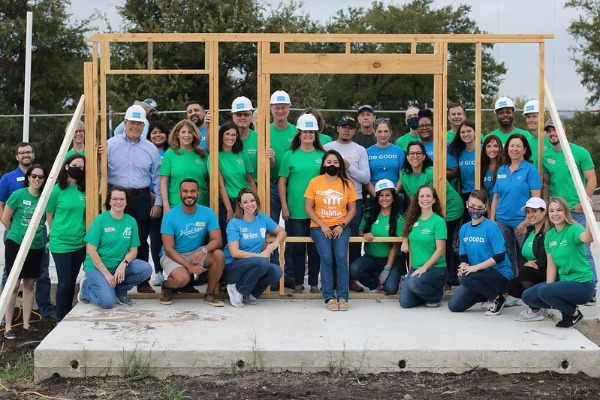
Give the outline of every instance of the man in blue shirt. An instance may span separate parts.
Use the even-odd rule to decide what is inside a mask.
[[[35,159],[35,154],[30,143],[22,142],[15,147],[15,157],[18,163],[17,167],[12,171],[5,174],[0,180],[0,217],[2,216],[5,204],[10,196],[13,192],[24,187],[26,171],[32,164]],[[43,254],[40,271],[40,275],[36,281],[36,302],[43,318],[51,318],[54,316],[55,308],[51,301],[51,283],[48,270],[49,266],[49,255],[47,249]],[[2,276],[2,287],[4,287],[7,277],[6,269],[4,269]],[[47,242],[47,235],[45,231],[44,237]]]
[[[198,183],[193,179],[185,179],[180,184],[179,193],[181,203],[169,211],[163,218],[161,229],[163,244],[163,253],[161,257],[161,263],[165,280],[162,285],[161,290],[160,303],[167,305],[172,303],[172,291],[186,286],[191,281],[191,274],[208,274],[207,288],[204,299],[204,303],[221,308],[224,304],[214,296],[215,291],[223,273],[225,256],[221,249],[222,245],[221,232],[216,215],[210,208],[197,204],[199,193]]]
[[[130,198],[129,208],[126,212],[137,220],[140,244],[137,258],[147,262],[149,258],[149,249],[148,240],[151,218],[159,218],[162,214],[162,202],[158,172],[161,160],[156,146],[141,135],[146,122],[146,112],[140,105],[133,105],[127,109],[124,122],[125,128],[124,134],[110,138],[107,143],[108,184],[126,188]],[[155,293],[147,281],[137,286],[138,293]]]

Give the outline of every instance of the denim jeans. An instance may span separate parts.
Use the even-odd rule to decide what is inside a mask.
[[[150,240],[150,251],[154,266],[154,272],[157,273],[162,272],[162,268],[160,264],[160,254],[162,247],[162,237],[160,232],[162,221],[162,216],[158,218],[152,218],[150,221],[150,230],[149,234]]]
[[[550,283],[540,283],[524,291],[522,299],[529,306],[535,308],[553,308],[559,310],[564,314],[569,316],[573,315],[576,309],[577,305],[584,304],[590,300],[594,293],[594,283],[591,281],[584,283],[569,281],[558,281]]]
[[[116,297],[117,293],[120,295],[125,294],[132,288],[149,279],[152,272],[152,268],[148,262],[139,259],[135,259],[125,268],[125,277],[123,282],[117,284],[115,288],[112,288],[102,273],[96,269],[86,272],[86,277],[82,284],[81,292],[84,298],[104,309],[112,308],[116,302]]]
[[[222,239],[222,248],[224,248],[227,243],[226,227],[227,225],[227,213],[226,209],[221,200],[219,201],[218,218],[218,222],[220,227]],[[235,209],[237,202],[237,198],[230,198],[230,202],[233,210],[235,211]]]
[[[270,183],[270,216],[278,225],[280,221],[281,209],[281,202],[279,194],[277,179],[276,181]],[[279,265],[279,250],[275,249],[271,255],[270,260],[271,264]],[[284,268],[285,275],[284,280],[287,281],[293,279],[293,268]]]
[[[43,235],[44,243],[44,250],[40,267],[40,274],[36,282],[35,298],[40,314],[45,318],[49,317],[56,311],[51,299],[51,283],[49,275],[49,260],[50,256],[47,244],[48,242],[47,229],[44,229]]]
[[[314,242],[320,257],[321,288],[325,302],[331,299],[343,300],[348,301],[349,293],[349,271],[347,261],[348,248],[350,233],[348,226],[337,239],[328,239],[319,227],[310,229],[310,235]],[[333,258],[335,254],[336,285],[337,297],[334,292],[334,273]]]
[[[438,303],[443,299],[444,293],[444,287],[448,277],[448,270],[445,268],[429,268],[422,276],[413,276],[415,269],[411,269],[405,281],[401,291],[399,301],[402,308],[411,308],[426,303]]]
[[[280,267],[271,263],[266,259],[262,257],[250,257],[248,258],[238,259],[226,265],[220,281],[230,284],[235,284],[238,291],[245,297],[251,294],[257,298],[263,293],[266,288],[280,280],[282,273]]]
[[[498,223],[500,230],[505,241],[506,255],[508,257],[512,267],[514,275],[517,276],[518,274],[518,257],[517,255],[520,251],[526,237],[525,235],[518,236],[516,233],[516,227],[512,227],[507,225],[500,224]]]
[[[363,212],[363,199],[357,199],[355,205],[356,203],[356,213],[349,225],[350,231],[350,236],[358,236],[360,221],[361,223]],[[361,257],[362,248],[362,244],[360,241],[355,243],[350,243],[349,248],[349,263],[352,264],[356,260]]]
[[[58,281],[56,291],[56,312],[57,322],[59,322],[71,311],[75,292],[76,279],[86,255],[86,250],[83,246],[81,249],[67,253],[57,253],[53,252],[52,254],[56,267],[58,277]]]
[[[350,265],[350,276],[352,280],[357,280],[362,284],[373,290],[377,288],[379,283],[379,276],[383,269],[387,263],[387,257],[382,258],[378,258],[365,254]],[[399,252],[387,278],[383,285],[384,292],[389,295],[397,293],[399,288],[401,277],[406,274],[406,265],[404,253]]]
[[[487,268],[470,274],[459,277],[460,286],[452,297],[449,302],[448,307],[452,312],[461,312],[468,309],[477,303],[481,302],[494,300],[499,295],[504,293],[508,279],[498,272],[490,268]]]
[[[312,286],[317,286],[318,282],[320,262],[320,258],[315,245],[312,241],[307,243],[290,243],[286,244],[286,271],[289,267],[293,272],[293,278],[296,284],[303,284],[304,280],[306,255],[308,255],[308,284]],[[288,219],[285,224],[288,237],[310,236],[310,219]]]
[[[593,283],[594,285],[594,295],[596,292],[596,288],[598,280],[596,267],[591,248],[591,244],[587,243],[589,244],[585,244],[586,255],[590,264],[590,266],[594,275]],[[586,227],[586,219],[584,213],[575,212],[571,211],[571,214],[575,220],[579,223],[584,227]]]

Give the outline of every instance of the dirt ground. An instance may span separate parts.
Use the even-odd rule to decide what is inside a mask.
[[[140,376],[73,379],[59,378],[33,383],[33,350],[54,326],[54,321],[38,320],[33,322],[40,331],[35,334],[27,334],[16,325],[17,339],[9,341],[4,339],[0,347],[0,399],[128,399],[348,399],[486,399],[600,399],[600,379],[589,377],[583,374],[573,375],[550,373],[501,375],[485,370],[475,370],[462,374],[412,373],[408,372],[369,374],[333,374],[329,373],[305,374],[287,372],[279,373],[259,372],[255,373],[212,375],[192,377],[173,377],[162,379]],[[600,344],[600,322],[595,319],[582,322],[578,328],[595,343]]]

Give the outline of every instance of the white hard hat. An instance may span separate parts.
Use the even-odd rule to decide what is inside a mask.
[[[272,105],[277,104],[284,104],[291,105],[291,103],[289,95],[284,91],[275,91],[271,96],[270,100],[270,104]]]
[[[529,100],[525,105],[523,110],[523,114],[524,116],[531,113],[539,113],[539,102],[536,100]]]
[[[393,182],[388,179],[380,179],[375,185],[375,191],[376,195],[381,191],[387,189],[389,189],[395,191],[395,187],[393,183]]]
[[[500,97],[495,103],[495,111],[496,111],[502,108],[512,108],[514,111],[515,107],[513,101],[508,97]]]
[[[127,110],[125,116],[125,120],[131,121],[146,122],[146,112],[142,106],[138,105],[131,105]]]
[[[296,125],[297,129],[305,131],[319,131],[319,128],[317,120],[312,114],[302,114],[298,119]]]
[[[251,101],[247,97],[243,96],[239,97],[237,97],[232,103],[231,109],[231,113],[246,111],[252,111],[253,107]]]

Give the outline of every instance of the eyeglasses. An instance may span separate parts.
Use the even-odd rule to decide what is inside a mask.
[[[16,153],[19,155],[26,155],[33,154],[33,151],[20,151]]]
[[[485,211],[486,209],[484,206],[483,208],[472,206],[467,204],[467,208],[470,210],[477,211]]]
[[[408,153],[408,156],[422,156],[424,153],[420,151],[412,151]]]
[[[43,179],[46,177],[42,174],[40,175],[32,173],[31,175],[30,173],[30,177],[33,179]]]
[[[384,123],[389,124],[390,120],[389,118],[379,118],[375,120],[376,125],[377,124]]]
[[[418,125],[417,128],[420,129],[428,129],[433,127],[433,124],[421,124],[423,125]]]
[[[126,198],[112,198],[112,196],[110,200],[116,202],[125,202],[126,200]]]
[[[250,113],[236,112],[238,113],[233,113],[234,116],[239,117],[249,118],[253,115]]]

